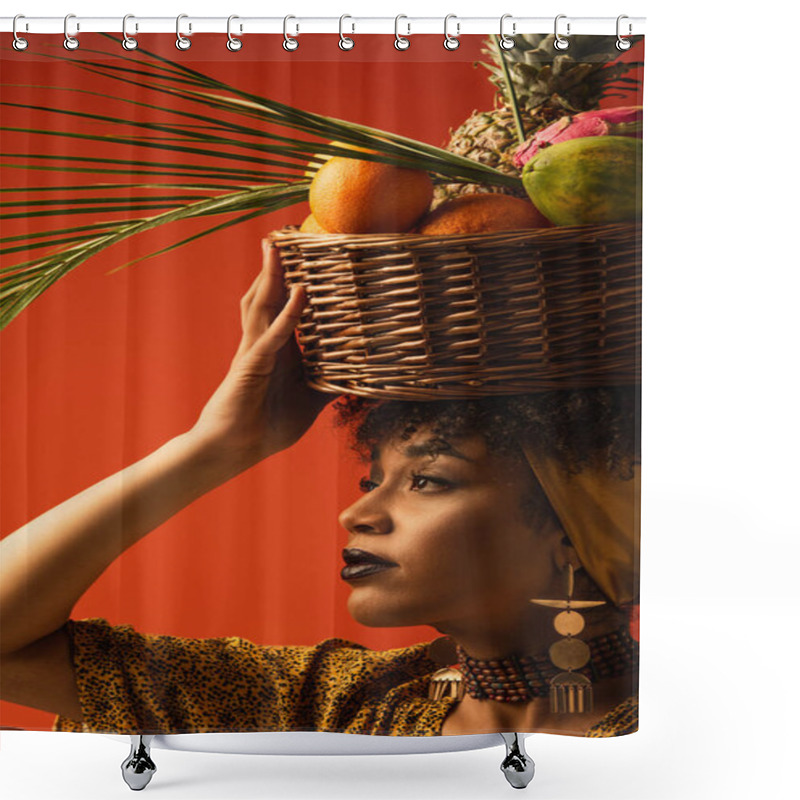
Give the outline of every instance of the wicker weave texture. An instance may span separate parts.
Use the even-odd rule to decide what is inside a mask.
[[[281,254],[288,286],[299,281],[307,288],[309,303],[297,331],[309,383],[322,391],[407,400],[455,399],[638,382],[640,378],[641,234],[639,225],[620,224],[437,237],[408,234],[354,235],[306,234],[289,227],[269,235]]]

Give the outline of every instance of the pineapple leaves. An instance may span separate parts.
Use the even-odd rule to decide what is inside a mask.
[[[503,84],[515,122],[519,144],[524,144],[525,140],[525,132],[523,123],[520,112],[513,81],[510,75],[508,63],[505,57],[505,52],[500,45],[500,40],[499,36],[495,35],[491,39],[493,48],[501,66],[503,75]]]

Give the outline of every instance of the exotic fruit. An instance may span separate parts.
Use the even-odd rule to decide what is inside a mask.
[[[426,171],[404,168],[376,161],[353,159],[336,156],[331,158],[317,170],[309,188],[309,202],[314,218],[323,229],[331,233],[359,234],[366,233],[399,233],[408,231],[427,211],[433,196],[433,183]]]
[[[573,139],[544,148],[525,165],[522,176],[524,186],[533,203],[550,221],[559,226],[612,223],[637,220],[641,207],[641,181],[642,143],[640,139],[615,136],[602,136]]]
[[[334,156],[324,153],[316,153],[313,159],[307,165],[304,175],[306,177],[313,178],[321,166]],[[344,149],[352,150],[360,152],[368,152],[375,153],[375,151],[366,148],[340,141],[334,140],[329,143],[330,145]]]
[[[468,194],[444,202],[422,219],[417,227],[417,232],[423,235],[471,234],[533,228],[550,227],[550,223],[527,198],[519,198],[501,194]]]
[[[564,116],[537,132],[534,137],[519,148],[514,155],[513,164],[521,170],[529,160],[547,146],[576,138],[602,136],[619,136],[642,137],[642,106],[627,106],[608,109],[591,110],[574,115]]]
[[[313,214],[309,214],[304,220],[300,226],[300,232],[319,234],[317,233],[327,233],[327,231],[318,223]]]
[[[615,36],[571,35],[568,49],[562,52],[554,47],[555,35],[551,34],[520,34],[513,36],[514,47],[509,50],[498,47],[497,36],[488,38],[482,51],[488,58],[479,65],[489,70],[489,80],[498,90],[492,109],[477,110],[453,132],[446,150],[495,168],[506,174],[519,176],[522,166],[513,164],[513,157],[521,142],[527,141],[539,130],[565,115],[596,109],[602,99],[616,90],[621,82],[631,83],[626,76],[641,66],[634,62],[620,62]],[[435,204],[468,193],[495,192],[517,194],[517,189],[462,182],[437,184]],[[632,37],[631,44],[639,40]]]

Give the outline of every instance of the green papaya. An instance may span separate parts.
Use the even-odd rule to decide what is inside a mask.
[[[618,136],[599,136],[572,139],[544,148],[525,165],[522,175],[523,184],[531,200],[541,213],[557,226],[596,224],[631,221],[638,219],[641,213],[642,155],[642,143],[640,139]]]

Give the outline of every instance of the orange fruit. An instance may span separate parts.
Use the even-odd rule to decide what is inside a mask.
[[[433,196],[433,184],[426,171],[403,168],[384,163],[335,156],[331,158],[317,171],[309,189],[309,201],[312,213],[320,225],[328,232],[356,234],[361,233],[404,232],[410,229],[428,209]]]
[[[304,173],[305,176],[313,178],[317,170],[323,165],[317,162],[323,162],[328,160],[333,156],[323,153],[315,153],[314,158],[318,160],[309,162]],[[334,146],[362,152],[372,152],[367,149],[362,147],[334,140],[329,143]]]
[[[550,223],[529,200],[496,193],[483,193],[466,195],[444,202],[420,221],[417,229],[420,234],[429,235],[468,234],[532,228],[551,227]]]
[[[299,229],[301,232],[314,233],[327,233],[327,231],[321,227],[312,214],[309,214],[302,223]]]

